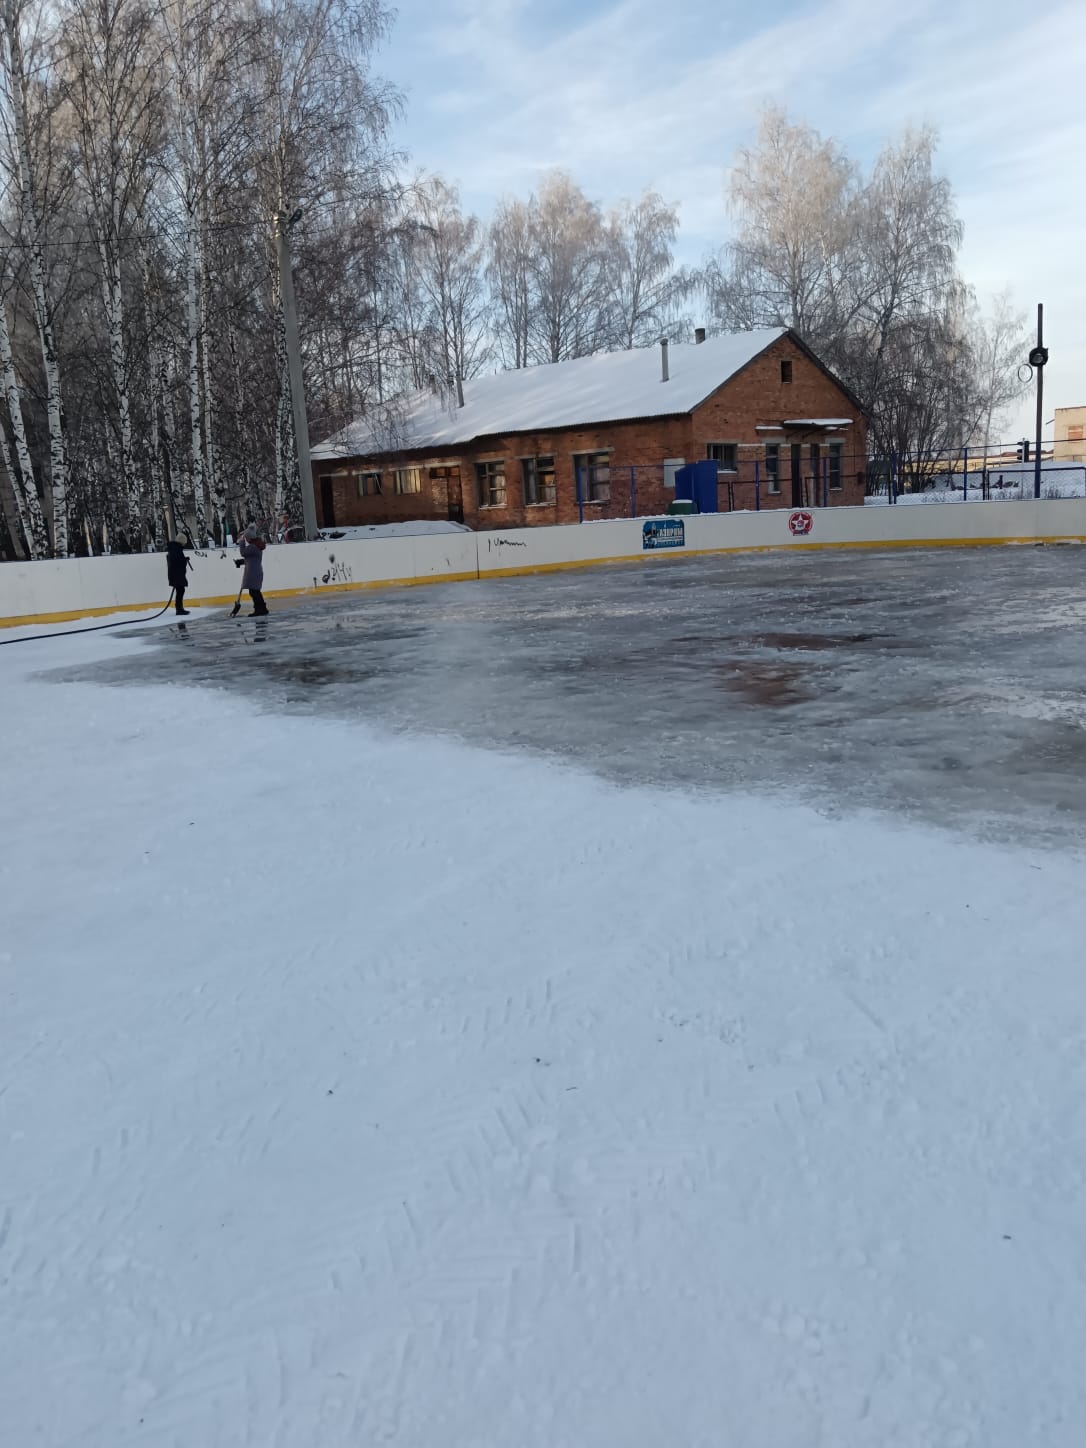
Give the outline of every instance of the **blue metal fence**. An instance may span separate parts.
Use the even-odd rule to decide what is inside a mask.
[[[629,464],[613,459],[605,463],[576,459],[574,465],[574,497],[579,522],[608,518],[650,516],[666,512],[671,501],[685,497],[700,501],[702,511],[759,511],[764,508],[809,508],[861,501],[866,487],[868,462],[865,456],[824,449],[776,447],[768,460],[761,445],[739,445],[730,465],[710,460],[666,460],[657,464]],[[699,472],[699,482],[692,495],[690,487],[676,486],[677,475],[688,470]],[[716,467],[715,510],[700,471]]]
[[[936,503],[1033,499],[1036,474],[1033,461],[1018,460],[1011,449],[962,449],[954,455],[868,457],[806,445],[769,447],[740,445],[729,466],[717,464],[716,511],[759,511],[765,508],[810,508],[865,501]],[[575,494],[578,521],[649,516],[665,512],[673,499],[692,496],[689,486],[674,486],[679,468],[707,467],[707,461],[682,465],[679,461],[650,464],[576,461]],[[1042,463],[1040,498],[1086,497],[1086,462],[1045,459]],[[704,488],[693,493],[704,503]]]
[[[980,450],[974,455],[964,448],[956,460],[934,459],[925,463],[921,472],[914,463],[903,466],[896,457],[872,459],[869,468],[868,495],[892,504],[904,499],[934,503],[1031,500],[1038,496],[1043,500],[1066,498],[1086,498],[1086,463],[1043,459],[1041,468],[1040,489],[1036,494],[1037,480],[1033,462],[984,460]]]

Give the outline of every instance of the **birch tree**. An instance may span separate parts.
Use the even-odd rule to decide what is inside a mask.
[[[68,523],[69,467],[60,371],[54,329],[54,315],[43,248],[42,188],[32,143],[32,121],[46,127],[52,102],[44,82],[32,82],[31,75],[46,68],[37,53],[30,62],[24,50],[23,30],[30,12],[23,0],[0,0],[0,64],[8,117],[4,163],[17,188],[20,238],[27,254],[46,391],[54,554],[62,558],[69,552]]]
[[[789,325],[802,333],[866,404],[875,451],[913,459],[962,447],[980,421],[978,363],[970,320],[973,297],[957,271],[961,228],[949,182],[936,168],[937,135],[929,128],[911,130],[883,148],[866,179],[838,145],[772,108],[763,118],[755,147],[740,152],[728,185],[738,233],[704,275],[716,323],[728,327]]]
[[[982,416],[980,425],[984,460],[986,464],[994,424],[1023,393],[1028,384],[1019,380],[1018,369],[1030,346],[1026,314],[1015,307],[1009,289],[1004,289],[995,296],[988,314],[975,321],[972,342]]]
[[[566,174],[556,172],[545,178],[532,207],[531,218],[533,311],[529,345],[530,355],[538,362],[555,362],[588,354],[607,344],[610,330],[608,283],[608,248],[601,211]]]
[[[739,224],[738,235],[728,248],[731,274],[740,281],[744,302],[764,324],[789,326],[812,338],[825,329],[837,309],[835,300],[854,255],[855,219],[858,185],[856,169],[839,147],[804,124],[791,122],[783,110],[771,106],[763,114],[755,147],[739,151],[729,179],[728,192],[732,212]]]
[[[19,518],[29,555],[33,559],[47,556],[49,545],[34,469],[28,445],[20,391],[17,378],[7,317],[7,299],[0,297],[0,369],[14,446],[14,458],[9,454],[6,437],[4,441],[4,456]]]
[[[531,210],[527,203],[514,200],[499,204],[490,228],[488,273],[493,301],[494,328],[498,349],[506,368],[519,369],[528,366],[534,313],[533,278],[533,236]]]
[[[168,0],[159,15],[164,38],[163,57],[171,94],[170,143],[170,173],[184,231],[184,332],[187,354],[187,398],[189,414],[189,469],[196,529],[202,543],[208,534],[208,505],[220,531],[225,515],[225,499],[214,465],[213,417],[209,411],[207,265],[212,185],[244,153],[247,139],[239,123],[238,107],[244,103],[235,81],[250,28],[226,0]]]
[[[489,309],[483,270],[482,230],[476,217],[463,215],[456,190],[435,176],[419,187],[413,210],[419,226],[411,251],[425,313],[421,326],[431,335],[436,353],[436,373],[443,383],[453,378],[468,379],[478,374],[490,360]]]
[[[122,267],[132,238],[134,220],[145,212],[142,204],[161,145],[163,115],[162,96],[157,77],[159,43],[150,12],[137,0],[80,0],[65,16],[61,56],[63,93],[74,115],[91,229],[100,264],[100,279],[116,408],[124,514],[129,530],[138,535],[142,530],[143,502],[133,435],[133,407],[126,296]]]
[[[607,226],[609,248],[608,275],[611,345],[629,348],[655,341],[685,287],[685,278],[674,270],[673,250],[678,230],[678,216],[675,207],[667,205],[657,193],[649,191],[633,204],[628,202],[610,211]]]
[[[0,423],[7,446],[0,471],[5,516],[30,551],[63,553],[73,547],[131,546],[173,506],[178,522],[222,531],[226,518],[267,512],[276,488],[297,502],[298,482],[271,224],[282,209],[304,213],[292,237],[306,375],[317,427],[347,423],[377,395],[401,391],[419,325],[392,281],[407,221],[388,136],[398,97],[371,69],[372,53],[389,20],[379,0],[160,0],[0,0],[0,176],[0,241],[9,251],[0,352]]]
[[[858,251],[863,263],[857,267],[856,300],[845,346],[835,350],[861,393],[869,402],[876,445],[890,452],[895,431],[896,451],[902,447],[901,433],[883,421],[895,387],[895,353],[900,358],[899,334],[906,345],[923,335],[924,364],[949,377],[967,345],[963,334],[967,297],[956,267],[961,230],[948,180],[933,169],[937,138],[932,130],[910,131],[879,153],[859,210]],[[961,429],[961,419],[956,419],[952,431]]]

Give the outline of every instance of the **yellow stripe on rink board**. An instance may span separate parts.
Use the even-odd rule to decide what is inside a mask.
[[[604,565],[662,560],[678,561],[684,558],[759,553],[777,553],[786,551],[877,550],[904,548],[1055,545],[1064,544],[1086,544],[1086,536],[1070,535],[1055,537],[1000,537],[965,539],[928,538],[823,542],[794,541],[766,544],[752,544],[712,548],[693,548],[650,550],[641,553],[480,571],[480,579],[509,577],[540,573],[572,570]]]
[[[660,560],[678,561],[684,558],[803,551],[914,549],[1086,544],[1086,534],[1047,537],[916,538],[817,542],[792,540],[780,543],[735,545],[726,547],[671,549],[493,569],[363,581],[265,591],[265,598],[280,599],[391,588],[504,578]],[[158,600],[135,604],[117,604],[80,610],[0,617],[0,629],[70,622],[122,613],[162,609]],[[214,607],[234,604],[237,594],[199,598],[185,597],[190,607]]]
[[[421,577],[411,577],[321,585],[315,589],[311,586],[290,589],[264,590],[264,596],[268,599],[323,595],[328,593],[478,580],[478,572],[472,571]],[[118,604],[74,611],[41,613],[31,615],[0,617],[0,628],[30,626],[74,621],[128,612],[145,612],[164,608],[159,600],[144,603]],[[237,598],[236,594],[195,598],[186,595],[186,607],[199,608],[233,605]]]

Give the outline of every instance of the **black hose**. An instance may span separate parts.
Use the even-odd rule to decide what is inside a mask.
[[[165,605],[156,614],[144,619],[132,619],[124,618],[102,624],[44,634],[26,635],[15,638],[0,638],[0,645],[34,641],[59,637],[64,637],[126,625],[148,623],[160,617],[169,609],[174,597],[174,589],[171,588],[170,595]]]

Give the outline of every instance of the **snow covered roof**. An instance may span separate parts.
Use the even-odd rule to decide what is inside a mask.
[[[661,380],[661,348],[657,345],[480,377],[463,383],[464,407],[427,391],[417,392],[391,407],[386,418],[356,422],[311,449],[314,461],[467,444],[480,437],[688,413],[785,333],[785,329],[776,328],[721,335],[699,344],[676,344],[669,347],[669,381]]]

